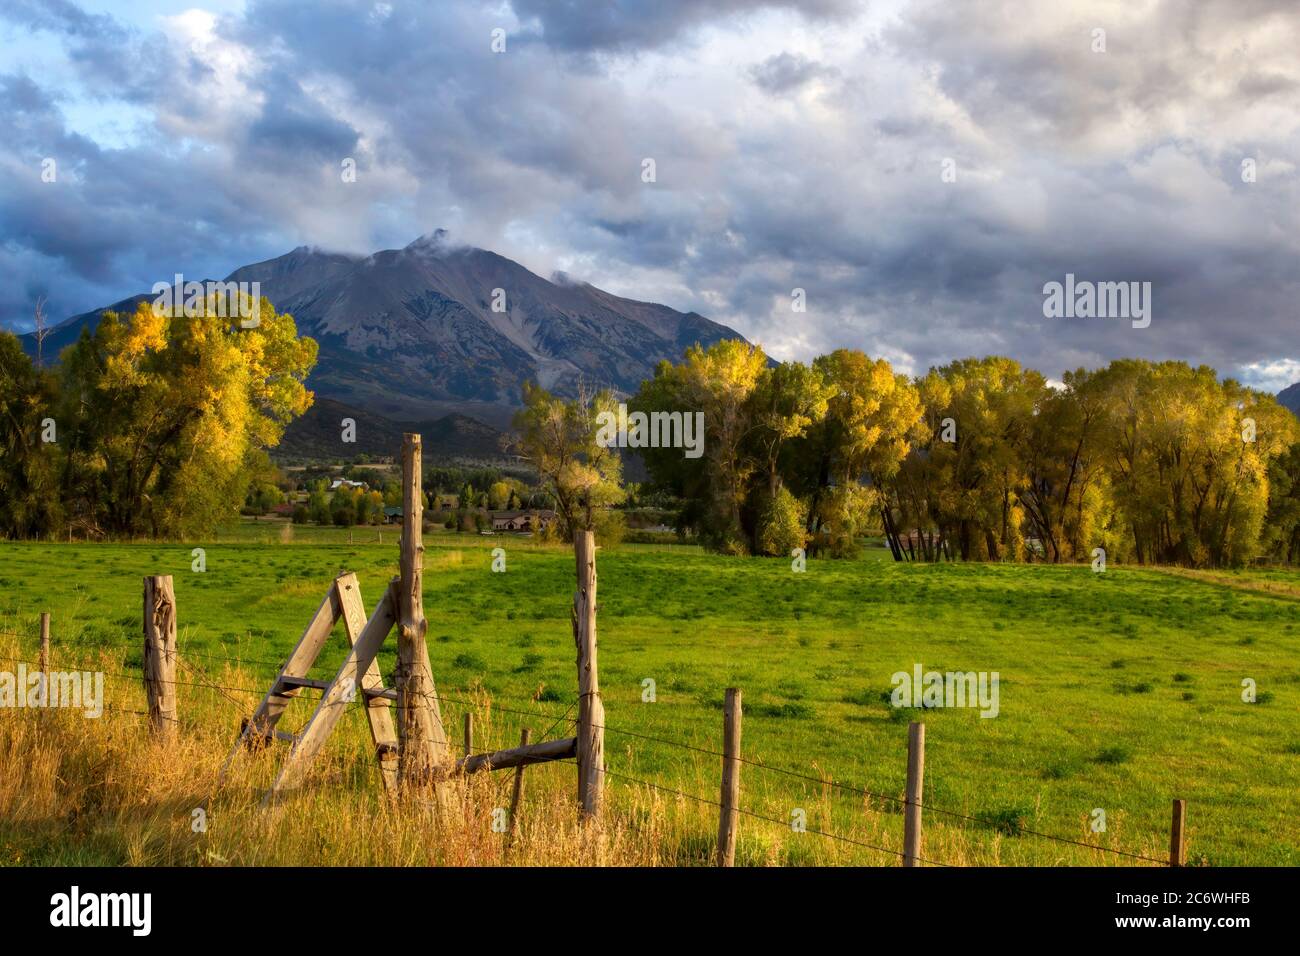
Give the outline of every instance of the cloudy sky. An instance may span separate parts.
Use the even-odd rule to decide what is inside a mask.
[[[211,278],[304,244],[359,253],[402,246],[434,228],[515,259],[544,276],[560,270],[616,293],[697,311],[732,326],[783,360],[854,346],[913,372],[965,355],[1010,354],[1050,374],[1124,355],[1191,360],[1274,390],[1300,378],[1300,5],[1291,0],[1065,2],[777,0],[504,0],[496,3],[213,0],[200,6],[166,0],[4,0],[0,27],[0,323],[24,328],[39,295],[57,320],[144,290],[174,273]],[[1151,282],[1152,322],[1143,330],[1122,319],[1044,318],[1042,286],[1069,273],[1082,280]],[[805,289],[806,312],[792,311],[792,289]],[[356,161],[355,182],[340,175],[345,159]]]

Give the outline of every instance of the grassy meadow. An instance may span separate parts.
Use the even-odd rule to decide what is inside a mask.
[[[0,543],[0,657],[36,659],[39,611],[53,613],[53,667],[104,669],[109,712],[97,721],[72,713],[0,712],[0,864],[577,863],[684,865],[708,863],[717,829],[719,771],[721,742],[723,689],[743,688],[745,758],[804,777],[744,765],[737,864],[897,864],[903,824],[895,798],[903,797],[908,720],[927,723],[925,858],[954,865],[1149,865],[1139,860],[1024,833],[1025,829],[1159,859],[1167,857],[1171,798],[1188,799],[1189,861],[1207,865],[1300,865],[1300,573],[1289,571],[1198,572],[1149,569],[989,565],[898,565],[877,549],[854,561],[813,561],[798,575],[786,560],[725,558],[687,547],[624,545],[599,552],[600,678],[607,716],[608,815],[599,840],[572,825],[574,768],[562,763],[530,768],[519,837],[512,849],[490,826],[492,808],[508,804],[512,771],[472,777],[455,808],[404,813],[381,800],[363,713],[354,706],[326,748],[312,783],[277,812],[258,813],[255,801],[279,753],[241,758],[231,786],[215,793],[215,776],[239,730],[339,570],[357,571],[368,610],[397,569],[396,529],[318,530],[260,521],[197,545]],[[477,714],[476,750],[514,746],[524,725],[536,739],[570,735],[577,691],[569,616],[574,577],[572,551],[517,537],[436,534],[426,537],[425,600],[429,645],[449,737],[458,744],[464,711]],[[181,741],[170,756],[146,739],[141,686],[141,576],[174,575],[183,665],[180,686]],[[919,663],[928,671],[998,671],[1001,682],[1000,714],[983,720],[975,709],[901,710],[889,706],[890,675]],[[314,676],[328,676],[344,654],[341,630]],[[279,726],[295,731],[315,703],[296,702]],[[507,573],[490,572],[494,547],[506,549]],[[207,807],[208,831],[194,833],[193,807]],[[1257,702],[1242,702],[1242,678],[1257,682]],[[380,659],[386,676],[394,666],[395,636]],[[190,570],[195,546],[206,552],[206,572]],[[797,833],[787,824],[802,809],[810,832]],[[1089,828],[1095,807],[1105,811],[1105,833]],[[646,678],[655,681],[656,701],[642,702]]]

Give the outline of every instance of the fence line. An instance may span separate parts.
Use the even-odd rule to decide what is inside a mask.
[[[637,784],[722,809],[721,802],[662,785],[632,777],[622,773],[605,769],[605,774]],[[902,858],[903,853],[860,841],[837,834],[806,826],[803,831],[831,839],[874,850]],[[742,807],[736,807],[737,811],[744,815],[775,824],[784,828],[788,826],[786,821],[760,814]],[[955,865],[918,858],[930,864],[943,867],[950,867]]]
[[[228,693],[240,693],[259,698],[266,693],[262,688],[234,687],[217,683],[196,665],[187,662],[184,658],[196,656],[229,663],[249,663],[250,659],[187,652],[177,657],[195,681],[175,681],[176,685],[215,691],[231,704],[243,711],[248,705],[231,697]],[[732,754],[731,759],[760,770],[862,796],[889,802],[902,807],[909,806],[909,800],[832,779],[771,765],[749,757]],[[1168,861],[1138,853],[1089,843],[1016,825],[1012,835],[1025,835],[1150,863],[1166,865]],[[651,734],[619,728],[606,724],[599,728],[614,734],[652,742],[703,755],[720,758],[729,757],[721,751]],[[489,699],[486,703],[489,708],[506,714],[554,720],[539,739],[546,739],[555,728],[564,722],[577,723],[572,715],[576,702],[559,714],[505,707]],[[719,802],[606,769],[607,775],[715,806],[722,806]],[[988,819],[943,808],[919,801],[917,805],[926,811],[981,826],[988,826]],[[421,694],[441,702],[477,708],[483,702],[440,694]],[[809,828],[807,832],[845,841],[902,857],[901,853]],[[134,683],[141,680],[142,674],[125,671],[101,671],[105,676]],[[737,806],[739,813],[785,827],[789,823]],[[146,716],[148,712],[127,710],[107,705],[104,709],[109,712]],[[39,665],[40,661],[1,655],[0,660]],[[467,749],[465,757],[494,752],[491,748],[471,754]],[[267,665],[279,668],[283,662],[261,661]],[[365,706],[360,696],[348,705]]]

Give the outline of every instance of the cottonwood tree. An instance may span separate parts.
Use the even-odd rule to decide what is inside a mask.
[[[1049,390],[1042,398],[1030,427],[1024,450],[1026,475],[1020,498],[1030,532],[1041,541],[1044,559],[1053,563],[1085,561],[1095,546],[1106,547],[1108,555],[1121,553],[1109,522],[1109,479],[1105,469],[1104,442],[1106,419],[1106,396],[1095,375],[1083,369],[1065,374],[1061,390]]]
[[[682,449],[648,448],[641,452],[658,487],[674,489],[688,503],[678,521],[695,529],[704,545],[722,553],[743,554],[751,550],[753,525],[745,511],[751,489],[750,480],[759,468],[752,439],[756,427],[752,399],[768,365],[762,349],[739,340],[724,340],[705,348],[697,344],[687,350],[682,364],[660,363],[652,380],[645,381],[629,408],[648,413],[659,411],[703,414],[704,433],[702,457],[686,459]]]
[[[1119,359],[1099,374],[1110,402],[1107,449],[1114,507],[1128,531],[1139,563],[1238,564],[1253,556],[1268,508],[1268,461],[1283,454],[1295,441],[1295,424],[1272,398],[1255,393],[1230,380],[1221,383],[1212,369],[1182,363]],[[1243,441],[1241,420],[1249,416],[1257,422],[1255,441]]]
[[[145,301],[129,316],[106,312],[93,333],[88,330],[62,356],[59,381],[63,453],[61,494],[68,507],[112,536],[181,536],[201,532],[234,515],[245,498],[250,477],[266,469],[265,449],[278,443],[288,422],[311,406],[312,395],[303,384],[315,362],[318,347],[312,339],[298,336],[292,316],[279,314],[262,298],[258,327],[239,330],[209,307],[200,316],[171,315]]]
[[[913,442],[924,433],[918,388],[883,359],[872,359],[858,350],[841,349],[815,359],[813,365],[831,387],[824,419],[810,429],[798,452],[806,463],[802,484],[810,496],[808,531],[814,536],[811,550],[829,547],[836,554],[852,554],[859,537],[868,529],[872,512],[878,513],[889,541],[896,544],[898,536],[885,490],[897,473]]]
[[[578,397],[571,400],[562,399],[531,383],[524,383],[523,409],[515,416],[514,425],[518,433],[514,443],[519,455],[535,468],[545,489],[554,500],[559,534],[571,541],[576,531],[594,530],[607,540],[618,533],[619,516],[609,514],[608,508],[625,500],[621,485],[622,463],[616,448],[602,446],[598,440],[600,412],[617,413],[617,400],[609,391],[594,392],[580,387]]]

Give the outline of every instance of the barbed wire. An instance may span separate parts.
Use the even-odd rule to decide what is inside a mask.
[[[607,768],[602,773],[630,782],[722,809],[726,809],[721,802],[633,777]],[[904,853],[857,840],[827,831],[805,826],[803,831],[838,841],[847,843],[881,852],[901,858],[907,858]],[[733,809],[738,813],[784,827],[790,825],[785,821],[771,817],[738,806]],[[954,865],[926,859],[919,856],[915,858],[928,864],[945,867]]]
[[[855,785],[775,766],[740,755],[730,757],[721,751],[668,738],[603,724],[593,727],[609,732],[722,759],[732,759],[756,769],[903,806],[914,805],[925,811],[987,827],[990,822],[985,818],[866,789]],[[1025,835],[1160,865],[1168,865],[1168,861],[1142,854],[1059,836],[1016,824],[1008,826],[1013,835]],[[569,716],[577,704],[576,700],[561,714],[522,710],[503,706],[488,699],[487,706],[503,713],[533,717],[553,718],[553,724],[538,738],[541,743],[562,722],[576,723],[578,719]],[[267,690],[221,685],[210,680],[188,681],[172,680],[173,685],[212,689],[242,711],[246,705],[229,696],[227,692],[248,694],[257,697],[265,697]],[[605,769],[606,774],[721,807],[720,803]],[[438,694],[415,692],[422,697],[472,708],[480,707],[484,702]],[[134,682],[142,679],[144,674],[121,671],[101,671],[105,676]],[[737,807],[738,812],[785,827],[787,822]],[[456,745],[467,757],[490,754],[496,750],[469,751],[461,741]],[[177,658],[193,676],[206,677],[195,665],[189,664],[178,654]],[[39,665],[40,661],[1,655],[0,660]],[[344,702],[344,706],[367,705],[363,694],[353,700]],[[115,712],[150,716],[147,712],[127,711],[112,707]],[[237,661],[242,659],[200,655],[216,660]],[[861,843],[865,847],[891,853],[898,852]],[[833,839],[845,839],[829,833],[822,834]]]

